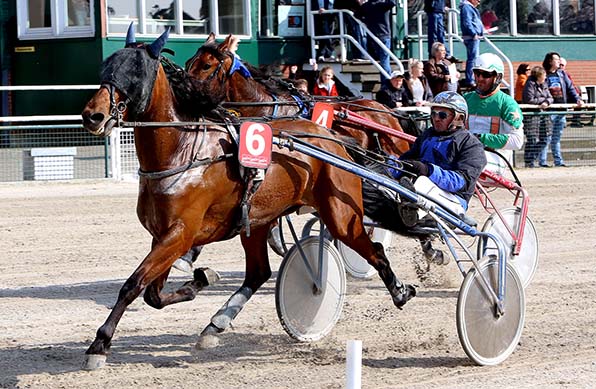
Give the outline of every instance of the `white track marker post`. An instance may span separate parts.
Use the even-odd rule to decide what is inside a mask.
[[[346,373],[347,380],[346,385],[346,389],[361,389],[361,371],[362,349],[362,340],[349,340],[347,343]]]

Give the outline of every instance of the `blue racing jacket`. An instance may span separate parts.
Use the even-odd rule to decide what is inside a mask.
[[[463,128],[459,128],[449,132],[438,132],[432,126],[422,133],[408,151],[400,156],[399,160],[418,160],[427,164],[429,168],[429,179],[441,189],[459,196],[468,202],[473,194],[476,182],[487,162],[482,143],[473,135]],[[392,176],[398,177],[402,172],[391,169]]]

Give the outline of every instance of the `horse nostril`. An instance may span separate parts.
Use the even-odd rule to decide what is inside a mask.
[[[83,123],[88,124],[96,124],[101,123],[104,119],[105,115],[104,114],[100,112],[95,112],[97,113],[93,113],[89,114],[90,113],[83,114]]]

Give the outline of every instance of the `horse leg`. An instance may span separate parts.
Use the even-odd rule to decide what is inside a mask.
[[[202,289],[217,282],[220,278],[219,274],[213,270],[208,268],[199,268],[194,270],[194,279],[185,283],[184,285],[174,292],[165,294],[161,293],[169,274],[169,270],[162,274],[145,289],[144,300],[148,305],[154,308],[159,309],[169,305],[181,302],[193,300]]]
[[[347,245],[368,261],[368,263],[376,269],[380,277],[391,295],[394,305],[400,309],[412,298],[416,296],[416,290],[412,285],[406,284],[401,281],[396,277],[384,252],[382,244],[371,241],[364,227],[362,215],[356,214],[352,208],[342,203],[336,203],[335,206],[330,206],[320,210],[320,213],[327,227],[333,236]]]
[[[203,330],[196,345],[196,349],[212,348],[217,346],[219,342],[217,335],[225,330],[239,313],[252,296],[271,276],[271,270],[268,258],[267,247],[267,237],[270,229],[270,225],[266,225],[257,228],[251,227],[251,235],[249,239],[242,233],[241,240],[246,256],[246,272],[244,281],[242,285],[219,310],[211,319],[210,323]]]
[[[443,250],[438,250],[432,247],[432,237],[429,235],[419,236],[419,239],[422,249],[424,255],[428,262],[434,263],[438,265],[446,265],[449,261],[449,257],[444,255]]]
[[[197,259],[202,250],[203,246],[199,244],[198,246],[194,246],[185,254],[179,258],[174,262],[173,267],[181,271],[188,273],[192,273],[193,264]]]
[[[126,308],[138,297],[145,287],[168,271],[175,260],[189,249],[190,244],[184,244],[183,234],[184,226],[176,223],[158,243],[154,238],[151,250],[140,265],[127,280],[120,290],[117,301],[104,324],[97,330],[96,337],[86,352],[87,356],[84,368],[88,370],[94,370],[104,366],[106,359],[116,327]]]

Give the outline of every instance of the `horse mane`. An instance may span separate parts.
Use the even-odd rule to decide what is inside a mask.
[[[201,116],[210,116],[210,113],[218,107],[217,99],[209,98],[214,94],[204,93],[204,85],[197,81],[185,71],[182,67],[165,57],[161,56],[160,58],[163,69],[170,84],[171,89],[182,114],[191,118],[197,118]]]

